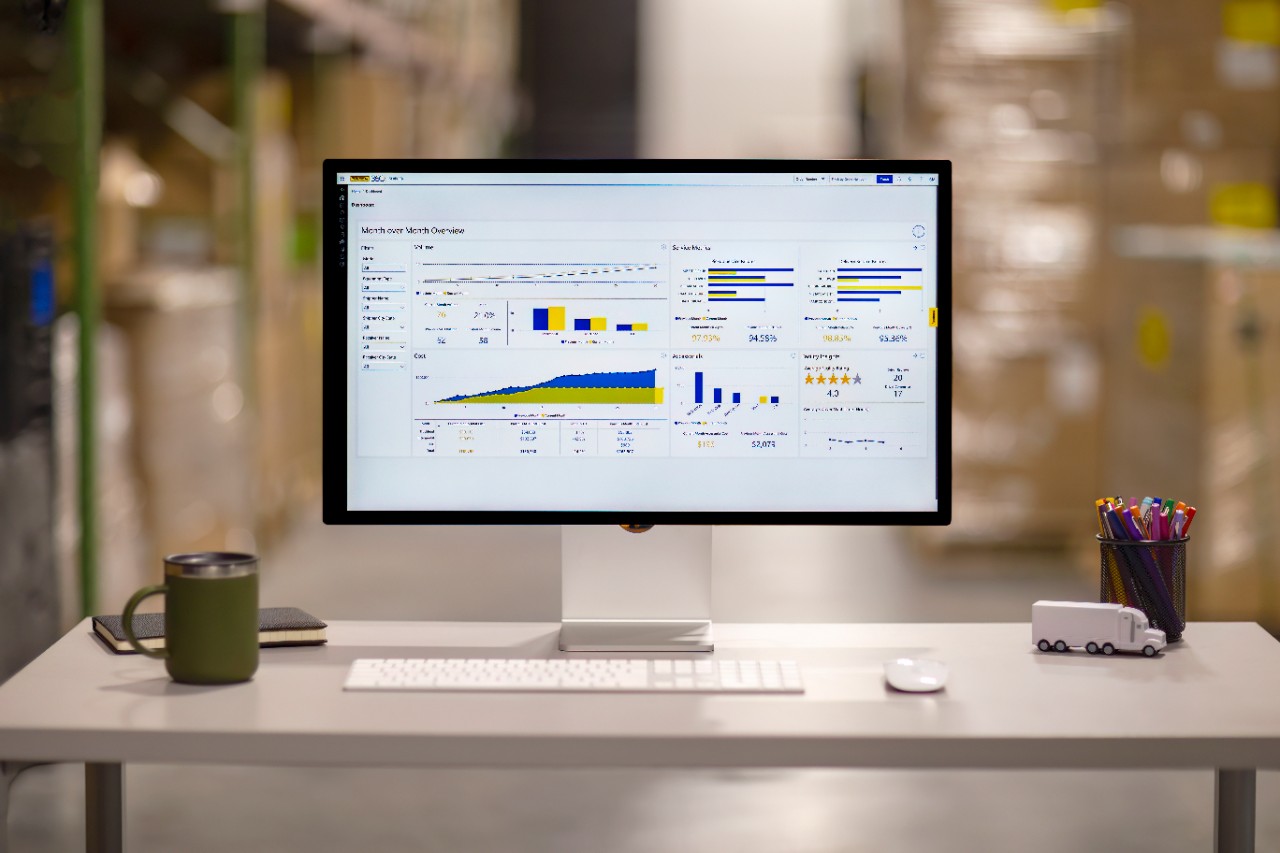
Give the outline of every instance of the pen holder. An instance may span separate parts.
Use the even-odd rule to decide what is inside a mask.
[[[1117,603],[1141,610],[1150,620],[1152,627],[1165,631],[1167,641],[1171,643],[1180,640],[1185,626],[1186,602],[1186,549],[1188,538],[1166,541],[1140,541],[1107,539],[1099,535],[1101,565],[1100,584],[1100,598],[1102,602]]]

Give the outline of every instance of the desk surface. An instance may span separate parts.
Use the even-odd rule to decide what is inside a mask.
[[[327,647],[264,649],[259,672],[251,683],[219,687],[180,686],[167,679],[161,661],[112,654],[93,636],[87,619],[0,688],[0,759],[129,762],[396,766],[509,766],[1178,767],[1280,767],[1280,645],[1255,624],[1192,623],[1184,641],[1157,658],[1036,653],[1026,624],[769,625],[717,624],[717,657],[794,658],[802,663],[807,690],[805,696],[400,693],[345,693],[340,689],[350,662],[359,657],[555,657],[558,625],[547,623],[448,623],[332,622]],[[934,656],[952,665],[948,688],[937,695],[892,694],[883,686],[881,662],[900,655]]]

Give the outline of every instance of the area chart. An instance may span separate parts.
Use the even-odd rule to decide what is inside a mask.
[[[563,404],[662,404],[664,397],[664,389],[656,386],[656,369],[636,371],[567,374],[533,385],[507,387],[471,395],[459,395],[435,401],[442,404],[497,404],[520,403]]]

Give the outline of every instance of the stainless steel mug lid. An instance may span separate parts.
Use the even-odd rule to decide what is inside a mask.
[[[232,552],[195,552],[170,555],[164,558],[166,576],[172,577],[204,578],[208,579],[237,577],[258,574],[258,559],[255,555]]]

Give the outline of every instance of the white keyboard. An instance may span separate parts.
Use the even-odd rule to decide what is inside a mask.
[[[797,694],[804,692],[800,669],[795,661],[698,659],[694,660],[585,658],[553,659],[434,658],[430,659],[358,659],[352,664],[343,688],[348,691],[484,691],[507,692],[615,692]]]

